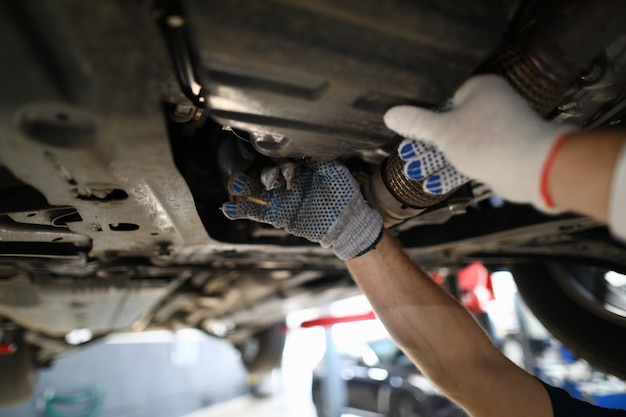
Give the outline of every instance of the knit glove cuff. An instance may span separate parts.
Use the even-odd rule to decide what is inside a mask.
[[[346,260],[356,258],[375,248],[382,235],[383,226],[383,222],[379,213],[373,209],[361,198],[359,199],[353,199],[342,213],[337,222],[333,228],[333,233],[320,243],[325,247],[331,246],[339,259]]]

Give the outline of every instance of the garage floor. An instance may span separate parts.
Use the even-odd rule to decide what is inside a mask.
[[[303,417],[318,417],[311,399],[311,382],[312,370],[322,357],[325,349],[324,342],[324,331],[321,327],[311,329],[302,329],[290,332],[283,354],[282,367],[276,370],[259,382],[259,392],[269,394],[263,397],[245,395],[229,401],[218,403],[188,414],[182,417],[290,417],[294,416]]]
[[[256,398],[247,396],[236,399],[217,405],[211,406],[206,408],[184,416],[185,417],[246,417],[250,416],[259,417],[290,417],[294,416],[305,417],[317,417],[313,404],[309,401],[296,401],[292,400],[284,393],[265,398]]]

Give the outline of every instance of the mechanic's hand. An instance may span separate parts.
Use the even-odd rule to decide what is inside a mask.
[[[385,114],[384,120],[387,127],[406,138],[430,142],[443,152],[459,171],[468,176],[485,182],[495,191],[511,201],[532,203],[541,210],[552,211],[553,206],[547,191],[547,177],[552,160],[567,132],[574,130],[573,126],[560,125],[542,120],[515,91],[500,76],[484,75],[471,78],[458,90],[451,101],[450,111],[439,113],[410,106],[398,106],[391,109]]]
[[[346,260],[359,256],[375,246],[382,233],[382,217],[366,203],[359,189],[358,184],[346,167],[334,161],[318,162],[310,161],[298,165],[286,164],[263,172],[259,180],[240,173],[232,176],[229,181],[228,188],[235,201],[230,201],[222,205],[222,210],[228,219],[250,219],[273,225],[292,234],[319,243],[324,247],[332,247],[339,258]]]

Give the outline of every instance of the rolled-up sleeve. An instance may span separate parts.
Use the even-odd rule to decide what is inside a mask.
[[[613,409],[600,407],[596,406],[584,401],[579,400],[570,396],[565,390],[551,386],[542,382],[548,392],[552,405],[554,417],[626,417],[626,410]]]
[[[626,145],[623,145],[614,171],[609,207],[609,225],[611,230],[614,235],[626,243]]]

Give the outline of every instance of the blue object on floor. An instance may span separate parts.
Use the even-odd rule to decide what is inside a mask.
[[[85,404],[86,408],[78,414],[72,415],[72,417],[97,417],[100,413],[106,390],[103,385],[96,385],[78,393],[67,395],[59,395],[52,391],[45,392],[42,399],[43,403],[42,406],[45,417],[70,417],[62,413],[56,406],[60,405],[63,406],[81,404]]]

